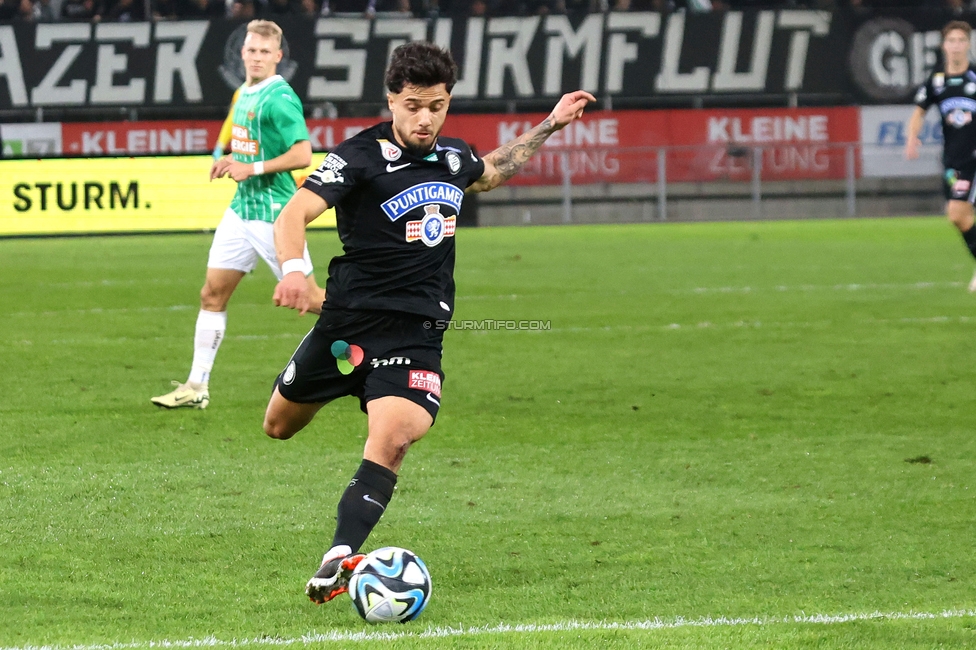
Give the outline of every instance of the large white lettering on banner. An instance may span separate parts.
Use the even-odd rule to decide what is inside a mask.
[[[383,72],[393,48],[406,41],[429,39],[455,52],[461,73],[453,94],[456,99],[527,99],[558,96],[569,89],[584,88],[605,96],[636,97],[748,93],[833,92],[842,69],[841,49],[830,45],[835,18],[831,13],[802,10],[717,12],[713,14],[597,13],[574,19],[563,15],[450,19],[382,18],[320,18],[313,21],[282,17],[284,58],[277,68],[304,101],[385,101]],[[0,109],[51,106],[129,106],[190,105],[224,106],[243,79],[240,51],[245,26],[221,21],[163,21],[155,23],[41,24],[0,25]]]

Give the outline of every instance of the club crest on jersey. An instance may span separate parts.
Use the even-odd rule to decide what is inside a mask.
[[[457,174],[461,167],[461,163],[460,156],[456,153],[450,150],[445,156],[449,169],[452,174]]]
[[[969,95],[973,95],[976,91],[976,83],[970,82],[964,86],[964,92]]]
[[[968,111],[960,109],[954,109],[946,115],[946,121],[950,124],[958,128],[960,128],[968,124],[972,121],[972,113]]]
[[[402,156],[402,151],[399,147],[387,140],[383,139],[378,139],[377,141],[380,146],[383,158],[391,162],[397,161]]]
[[[437,204],[424,205],[425,215],[421,221],[409,221],[406,225],[406,241],[411,242],[419,240],[429,247],[434,247],[441,243],[445,237],[453,237],[456,229],[456,216],[444,217],[440,213],[440,208]]]
[[[391,221],[395,221],[413,209],[433,203],[452,207],[455,213],[459,213],[464,196],[464,192],[455,186],[445,182],[425,182],[413,186],[403,191],[381,204],[381,208]]]
[[[945,78],[944,73],[937,73],[933,75],[932,82],[933,91],[937,95],[941,93],[945,86]]]

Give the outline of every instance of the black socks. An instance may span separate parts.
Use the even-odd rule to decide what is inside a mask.
[[[964,240],[966,244],[974,258],[976,258],[976,225],[968,230],[961,233]]]
[[[332,546],[347,545],[356,553],[380,519],[392,497],[397,478],[395,473],[380,465],[364,459],[339,502],[337,510],[337,524]]]

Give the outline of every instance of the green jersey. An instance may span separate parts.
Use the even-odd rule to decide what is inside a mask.
[[[270,160],[285,153],[297,142],[311,139],[304,120],[301,101],[287,82],[279,75],[275,75],[253,86],[242,88],[233,110],[231,150],[234,161],[246,163]],[[241,219],[274,222],[282,208],[296,191],[297,187],[291,172],[278,172],[253,176],[239,183],[230,207]]]

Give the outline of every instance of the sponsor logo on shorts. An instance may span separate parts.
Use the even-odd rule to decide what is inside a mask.
[[[441,382],[440,377],[436,372],[419,370],[410,370],[408,388],[415,389],[427,392],[439,398],[441,397]]]
[[[952,187],[952,191],[955,193],[968,193],[971,185],[970,181],[961,179],[955,182]]]
[[[395,365],[411,365],[411,359],[404,357],[391,357],[387,359],[379,359],[375,358],[371,360],[371,364],[374,369],[379,367]]]
[[[294,361],[290,361],[283,374],[282,383],[286,385],[291,385],[295,379],[296,373],[296,365]]]
[[[337,366],[340,372],[344,375],[352,373],[355,368],[361,364],[364,358],[364,353],[361,347],[341,340],[337,340],[332,344],[330,349],[332,354],[337,360]]]

